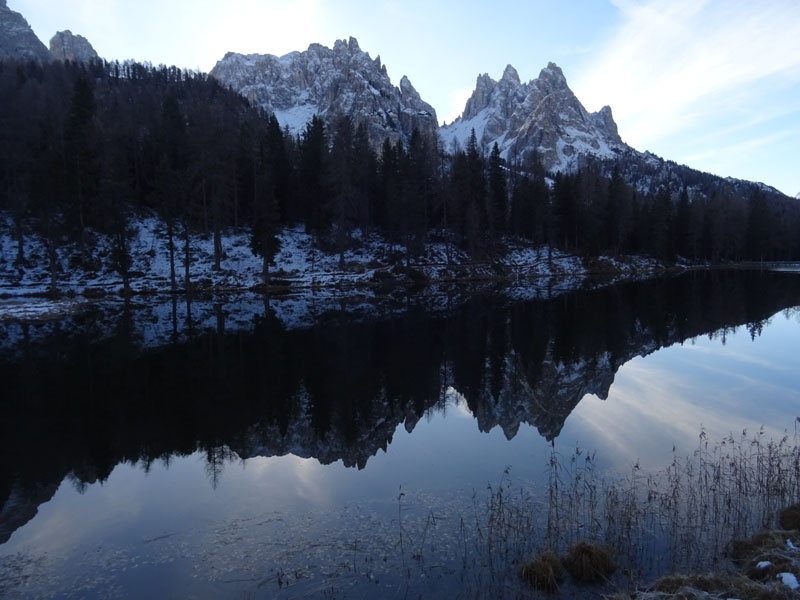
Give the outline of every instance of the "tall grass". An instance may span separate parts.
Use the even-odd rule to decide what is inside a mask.
[[[763,430],[751,436],[746,431],[711,443],[703,430],[699,433],[697,449],[682,458],[673,449],[673,459],[666,468],[648,473],[635,462],[626,474],[608,475],[595,468],[595,456],[577,447],[567,456],[553,449],[549,457],[547,490],[543,495],[514,487],[507,469],[498,485],[490,486],[483,519],[476,510],[477,543],[489,570],[511,568],[540,550],[550,549],[563,554],[573,544],[585,540],[612,548],[617,562],[634,582],[676,571],[692,572],[715,568],[728,559],[732,540],[750,536],[761,528],[776,526],[780,510],[800,500],[800,446],[797,433],[775,440],[767,440]]]

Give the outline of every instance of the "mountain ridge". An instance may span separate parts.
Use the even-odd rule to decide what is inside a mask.
[[[373,149],[378,151],[384,140],[409,142],[414,129],[441,141],[445,151],[464,147],[474,128],[480,148],[487,155],[496,142],[503,158],[519,165],[534,157],[548,171],[573,172],[588,160],[601,163],[608,176],[617,165],[639,191],[652,193],[666,184],[674,190],[693,186],[685,180],[704,181],[697,191],[708,196],[726,185],[797,200],[764,183],[709,175],[633,148],[623,142],[609,106],[590,114],[571,90],[561,69],[551,61],[535,79],[523,84],[516,69],[509,64],[497,82],[485,73],[478,76],[475,88],[461,116],[449,125],[439,126],[434,107],[424,101],[405,74],[397,86],[393,85],[379,56],[372,60],[353,37],[335,41],[333,48],[312,43],[306,51],[294,51],[279,57],[267,54],[241,54],[228,51],[209,74],[249,99],[252,103],[274,113],[282,127],[288,127],[293,134],[300,134],[315,113],[329,123],[342,114],[365,126]],[[87,63],[98,56],[86,38],[67,31],[54,34],[50,50],[39,40],[22,15],[9,9],[6,0],[0,0],[0,58],[34,59],[39,61],[68,60]]]
[[[596,113],[589,113],[570,89],[562,70],[550,61],[535,80],[522,84],[515,68],[509,64],[497,82],[485,73],[478,76],[475,90],[467,102],[463,114],[452,123],[440,129],[440,136],[446,147],[457,145],[463,148],[473,129],[483,151],[487,153],[496,142],[502,156],[507,159],[525,158],[528,153],[535,152],[546,170],[569,170],[577,166],[578,156],[587,155],[610,160],[631,148],[622,142],[610,108],[606,106]]]
[[[400,139],[407,142],[415,128],[428,135],[435,135],[438,125],[435,109],[423,101],[406,75],[402,77],[398,86],[393,85],[379,55],[374,59],[360,48],[356,39],[351,37],[347,40],[337,40],[332,48],[312,43],[306,51],[289,53],[279,57],[268,54],[242,54],[230,52],[214,66],[209,75],[245,96],[251,103],[275,114],[282,127],[288,127],[292,133],[300,133],[314,113],[330,122],[335,116],[348,115],[357,124],[363,124],[373,147],[378,149],[386,137],[394,143]]]

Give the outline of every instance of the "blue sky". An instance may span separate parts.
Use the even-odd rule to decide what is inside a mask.
[[[9,8],[23,13],[44,43],[58,30],[69,29],[88,38],[103,57],[114,59],[132,58],[207,70],[228,51],[280,54],[306,48],[312,41],[331,46],[336,39],[356,37],[362,49],[382,58],[395,84],[405,73],[443,121],[459,115],[481,72],[499,79],[507,63],[515,66],[524,81],[535,78],[549,60],[561,66],[572,89],[591,112],[610,104],[622,138],[633,146],[711,173],[765,182],[792,196],[800,192],[800,3],[796,0],[579,0],[512,0],[493,7],[476,0],[445,1],[397,0],[8,0]]]

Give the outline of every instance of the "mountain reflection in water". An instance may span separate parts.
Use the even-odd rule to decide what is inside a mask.
[[[588,393],[605,399],[619,367],[632,358],[693,337],[745,325],[754,337],[772,314],[800,303],[800,278],[793,274],[711,271],[564,293],[551,298],[516,301],[499,292],[444,299],[437,309],[405,298],[386,311],[327,302],[314,318],[281,319],[273,308],[281,299],[259,300],[262,312],[236,322],[236,307],[216,304],[212,331],[183,332],[187,305],[180,305],[171,341],[154,345],[142,335],[142,320],[155,311],[171,313],[172,303],[147,310],[102,304],[70,322],[32,325],[7,324],[0,359],[4,417],[0,425],[0,544],[36,513],[36,505],[49,499],[68,474],[78,486],[104,480],[120,462],[140,462],[146,466],[159,459],[204,452],[212,484],[229,458],[293,455],[363,469],[379,449],[386,450],[400,423],[410,432],[422,417],[446,408],[449,394],[462,396],[480,432],[499,426],[507,439],[515,438],[523,422],[535,427],[547,441],[557,438],[568,416]]]

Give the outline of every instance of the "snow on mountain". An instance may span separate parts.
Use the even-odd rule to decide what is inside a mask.
[[[7,59],[31,59],[48,63],[51,59],[51,53],[37,37],[30,26],[21,14],[8,8],[6,0],[0,0],[0,60]]]
[[[399,139],[407,141],[414,129],[432,135],[437,129],[436,111],[422,100],[407,77],[403,77],[398,88],[392,84],[385,67],[378,56],[373,60],[368,53],[361,50],[356,39],[352,37],[348,40],[337,40],[332,49],[315,43],[304,52],[293,52],[280,57],[269,55],[229,53],[215,65],[210,74],[224,84],[238,91],[253,103],[275,114],[282,127],[288,127],[292,133],[300,132],[315,113],[328,121],[338,115],[350,115],[356,124],[364,123],[373,146],[377,149],[387,137],[394,142]]]
[[[440,138],[448,150],[456,144],[464,149],[473,129],[481,149],[488,152],[496,142],[505,158],[522,158],[535,150],[547,170],[567,170],[576,166],[580,155],[590,155],[605,159],[611,159],[629,149],[620,138],[609,107],[605,107],[596,113],[589,113],[570,89],[561,69],[551,61],[540,73],[538,78],[523,84],[513,66],[508,65],[499,81],[495,81],[486,74],[478,76],[475,90],[467,103],[463,114],[451,124],[440,128]]]

